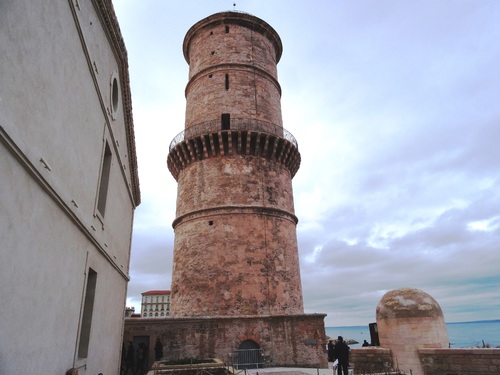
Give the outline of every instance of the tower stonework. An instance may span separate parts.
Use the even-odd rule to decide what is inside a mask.
[[[297,219],[294,212],[292,180],[300,165],[300,156],[296,140],[282,125],[280,100],[281,94],[276,67],[282,52],[281,40],[273,28],[258,18],[244,13],[226,12],[215,14],[198,22],[188,31],[183,44],[184,55],[189,65],[189,77],[186,89],[186,128],[171,142],[167,164],[178,185],[176,216],[173,225],[175,233],[170,319],[125,319],[124,342],[149,337],[149,348],[159,338],[169,359],[196,358],[218,358],[238,368],[270,366],[327,367],[324,314],[304,314],[296,234]]]
[[[171,317],[303,314],[303,306],[296,236],[297,219],[294,213],[292,178],[300,166],[300,156],[295,138],[283,128],[280,103],[281,89],[277,79],[277,64],[281,57],[282,47],[280,37],[271,26],[256,17],[244,13],[226,12],[213,15],[198,22],[189,30],[184,40],[183,51],[189,67],[189,79],[186,89],[186,116],[185,129],[171,142],[167,165],[178,184],[176,219],[173,224],[175,235]]]

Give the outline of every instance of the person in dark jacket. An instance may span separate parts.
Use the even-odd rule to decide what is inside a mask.
[[[147,372],[146,371],[147,349],[146,345],[144,342],[140,342],[138,347],[136,351],[136,375],[143,375]]]
[[[328,351],[328,360],[329,362],[333,362],[335,361],[334,354],[334,350],[335,346],[333,342],[333,339],[329,339],[327,347]]]
[[[133,374],[134,370],[135,362],[134,354],[135,350],[132,342],[129,342],[129,343],[126,356],[126,367],[125,374],[128,374],[130,370]]]
[[[155,346],[154,351],[155,349],[155,360],[158,361],[162,359],[163,355],[163,345],[161,342],[159,336],[156,340]]]
[[[334,355],[337,360],[338,358],[338,375],[348,375],[349,357],[349,353],[350,349],[348,345],[344,341],[342,336],[338,336],[338,339],[335,345],[334,351]]]

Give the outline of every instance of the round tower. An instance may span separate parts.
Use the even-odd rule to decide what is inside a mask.
[[[433,297],[419,289],[409,288],[400,288],[386,293],[379,302],[376,309],[376,318],[380,345],[391,350],[394,368],[416,375],[425,375],[420,359],[418,349],[425,348],[449,348],[449,341],[442,309]]]
[[[212,15],[198,22],[188,31],[183,43],[183,52],[189,67],[189,80],[186,87],[186,113],[185,128],[171,143],[167,162],[170,171],[178,183],[176,218],[172,224],[175,232],[171,317],[303,314],[303,307],[296,234],[297,219],[294,213],[292,178],[300,166],[300,156],[296,140],[282,125],[280,97],[281,89],[277,79],[277,64],[283,51],[280,37],[273,28],[261,19],[245,13],[225,12]]]

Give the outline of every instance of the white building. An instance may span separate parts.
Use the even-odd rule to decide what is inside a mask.
[[[78,368],[80,375],[119,374],[126,292],[129,275],[130,244],[134,209],[140,202],[126,50],[110,0],[31,1],[27,0],[4,0],[0,6],[0,302],[0,374],[64,374],[70,368]]]
[[[141,294],[142,298],[141,305],[141,318],[163,318],[170,317],[170,290],[151,290],[153,291],[148,291]]]

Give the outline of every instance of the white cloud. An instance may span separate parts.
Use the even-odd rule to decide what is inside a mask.
[[[283,40],[284,52],[277,71],[283,93],[282,106],[284,126],[298,139],[303,164],[293,181],[305,311],[327,313],[326,325],[367,324],[374,321],[376,305],[386,291],[401,287],[417,287],[432,295],[441,304],[447,321],[491,319],[499,311],[500,215],[500,146],[500,69],[500,26],[497,19],[500,3],[495,0],[472,1],[455,0],[412,2],[379,1],[333,2],[241,0],[236,8],[264,19],[275,28]],[[168,171],[166,161],[170,140],[183,129],[185,105],[184,94],[188,68],[182,53],[183,36],[194,23],[210,14],[233,7],[197,0],[178,2],[118,0],[114,2],[129,55],[139,169],[143,204],[136,210],[128,301],[140,307],[140,293],[150,289],[170,288],[173,241],[171,224],[175,216],[176,183]]]

